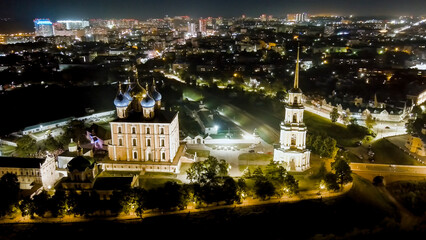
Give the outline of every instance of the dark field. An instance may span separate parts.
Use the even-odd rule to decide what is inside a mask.
[[[46,88],[43,86],[33,86],[14,90],[0,95],[1,112],[0,123],[0,135],[6,134],[23,129],[24,127],[50,121],[73,116],[77,117],[85,115],[85,108],[92,108],[97,112],[112,110],[114,109],[113,101],[117,91],[116,86],[71,87],[64,88],[52,85]]]

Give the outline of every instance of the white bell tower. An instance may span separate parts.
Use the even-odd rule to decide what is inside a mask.
[[[299,46],[298,48],[296,66],[294,83],[294,87],[288,91],[288,99],[285,108],[285,118],[283,122],[281,122],[280,129],[280,144],[274,150],[274,161],[284,163],[288,171],[304,171],[310,167],[310,151],[306,147],[306,137],[307,129],[303,121],[304,107],[302,101],[303,95],[301,90],[299,87]]]

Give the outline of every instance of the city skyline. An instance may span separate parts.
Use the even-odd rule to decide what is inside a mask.
[[[72,1],[74,2],[48,0],[40,1],[34,1],[24,0],[19,2],[6,0],[0,3],[0,17],[21,19],[25,18],[48,17],[54,19],[105,18],[161,18],[167,15],[172,16],[187,15],[191,17],[205,17],[210,16],[214,17],[218,16],[227,17],[239,16],[243,14],[254,17],[264,14],[278,16],[284,16],[288,13],[299,12],[308,12],[312,14],[327,14],[368,16],[375,15],[381,16],[400,15],[420,15],[424,13],[426,9],[423,2],[419,0],[412,0],[404,1],[404,6],[395,0],[387,1],[383,0],[375,1],[359,0],[361,1],[347,1],[343,2],[335,0],[324,0],[319,5],[317,1],[311,0],[300,2],[269,0],[260,2],[252,0],[242,1],[226,1],[222,0],[214,1],[183,1],[178,4],[170,0],[162,0],[153,2],[132,0],[115,1],[111,0],[107,1],[101,1],[97,0],[88,2],[82,1]]]

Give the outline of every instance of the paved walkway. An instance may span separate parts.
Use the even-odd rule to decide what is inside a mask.
[[[271,204],[275,204],[296,202],[304,200],[321,199],[334,198],[345,194],[352,188],[353,184],[351,183],[344,186],[343,190],[338,192],[333,192],[313,190],[300,192],[300,193],[292,197],[284,196],[280,198],[272,198],[272,199],[263,201],[259,199],[245,199],[241,204],[210,206],[201,208],[197,208],[192,204],[189,205],[187,209],[178,211],[168,212],[153,211],[149,210],[143,213],[143,218],[168,215],[181,214],[188,214],[230,208],[237,208],[254,206]],[[1,219],[0,224],[44,223],[61,223],[84,222],[93,221],[94,219],[116,221],[139,221],[142,219],[134,215],[129,215],[121,215],[117,217],[90,218],[67,216],[63,218],[41,218],[31,219],[28,217],[22,217],[11,219]]]

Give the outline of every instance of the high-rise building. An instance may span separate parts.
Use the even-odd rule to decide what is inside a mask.
[[[298,13],[294,14],[287,14],[287,21],[292,22],[305,22],[309,21],[309,17],[307,13]]]
[[[207,29],[207,19],[204,19],[200,18],[199,21],[199,33],[200,31],[202,35],[206,35]]]
[[[77,20],[58,20],[57,22],[63,25],[66,30],[77,30],[84,29],[84,28],[89,26],[89,21]]]
[[[274,161],[283,163],[288,170],[293,171],[304,171],[310,167],[310,151],[306,147],[306,137],[307,129],[303,121],[304,105],[303,107],[302,100],[303,95],[299,85],[299,47],[298,49],[294,83],[294,87],[290,90],[287,102],[285,108],[285,118],[280,127],[280,144],[274,150]]]
[[[48,19],[34,19],[35,29],[36,36],[40,36],[45,37],[53,36],[54,34],[52,22]]]
[[[196,37],[197,35],[197,30],[196,26],[197,27],[196,23],[193,23],[189,22],[186,24],[188,25],[187,28],[188,28],[187,31],[189,36],[192,37]]]

